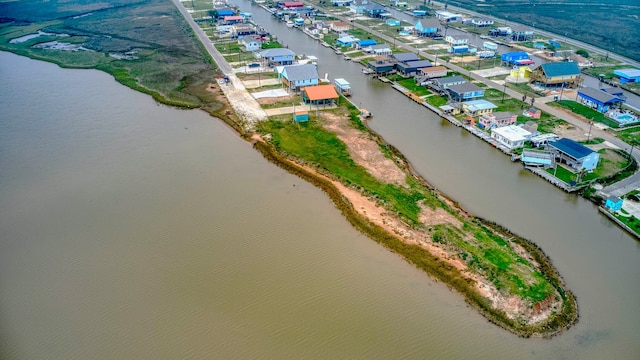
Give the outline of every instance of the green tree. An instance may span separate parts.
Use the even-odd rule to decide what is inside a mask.
[[[212,10],[208,10],[208,14],[211,18],[211,22],[212,24],[217,20],[218,16],[218,10],[216,9],[210,9]]]
[[[583,49],[580,49],[576,51],[576,54],[580,55],[586,58],[589,58],[590,56],[590,55],[587,51]]]

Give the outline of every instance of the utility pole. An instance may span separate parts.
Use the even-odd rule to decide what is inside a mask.
[[[593,122],[594,121],[590,121],[589,134],[588,132],[587,144],[589,144],[590,138]]]
[[[502,101],[500,102],[504,103],[504,99],[506,94],[506,89],[507,81],[505,77],[503,91]]]

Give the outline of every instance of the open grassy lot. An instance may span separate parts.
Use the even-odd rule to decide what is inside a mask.
[[[112,74],[117,80],[125,85],[153,96],[156,100],[175,105],[187,107],[202,107],[213,114],[220,109],[212,94],[206,90],[209,83],[213,81],[218,72],[184,20],[172,3],[164,0],[95,2],[86,0],[70,1],[48,1],[46,7],[37,2],[28,1],[0,2],[0,11],[3,15],[0,31],[0,49],[42,60],[53,62],[65,67],[96,68]],[[35,47],[50,41],[80,45],[87,50],[70,51],[51,49],[39,49]],[[25,42],[10,42],[10,40],[38,31],[42,30],[53,35],[35,37]]]
[[[615,121],[608,118],[603,114],[593,109],[571,100],[562,100],[558,102],[550,102],[549,105],[553,106],[562,107],[570,110],[574,113],[582,116],[586,118],[613,128],[618,128],[619,124]]]

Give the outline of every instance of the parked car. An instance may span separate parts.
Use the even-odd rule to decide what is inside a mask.
[[[253,68],[260,67],[260,64],[258,63],[249,63],[248,66],[249,68]]]

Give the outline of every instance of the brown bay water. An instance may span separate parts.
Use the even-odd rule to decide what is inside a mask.
[[[537,185],[537,179],[515,172],[519,182],[543,193],[512,188],[509,174],[501,184],[506,197],[529,199],[527,216],[538,213],[538,218],[507,217],[520,232],[537,236],[578,296],[582,318],[578,325],[554,339],[521,339],[489,323],[457,295],[351,228],[321,191],[269,163],[218,120],[197,111],[186,111],[158,105],[150,98],[119,85],[109,76],[98,71],[70,70],[0,52],[0,247],[0,359],[205,359],[254,358],[325,359],[329,358],[548,359],[635,359],[640,351],[640,319],[636,307],[640,299],[640,244],[599,217],[589,205]],[[445,173],[432,179],[469,207],[499,222],[506,211],[459,185],[457,178],[470,178],[475,165],[458,166],[447,183]],[[400,140],[416,164],[436,161],[413,149],[411,135],[394,128],[393,142]],[[437,124],[433,148],[468,139],[454,130]],[[379,132],[385,132],[384,110],[376,111]],[[545,222],[542,231],[531,225],[532,220]],[[453,165],[434,164],[435,169]]]

